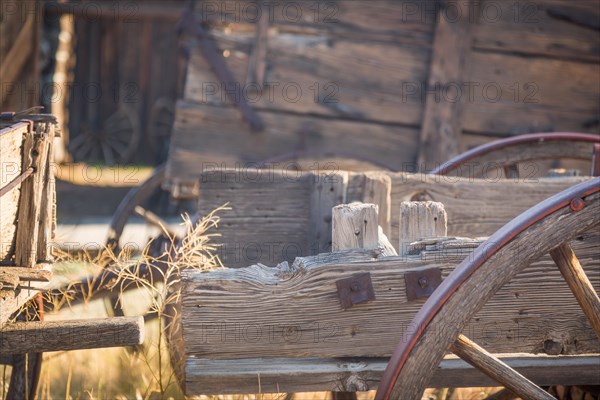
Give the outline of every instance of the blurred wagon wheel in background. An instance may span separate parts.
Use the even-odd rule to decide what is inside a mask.
[[[167,158],[169,147],[171,132],[175,116],[175,105],[173,100],[168,98],[163,97],[156,100],[151,110],[148,125],[148,138],[149,144],[155,156],[155,160],[159,162],[164,162]]]
[[[141,137],[141,132],[139,124],[139,119],[134,109],[126,104],[122,104],[117,111],[109,117],[101,124],[92,122],[90,126],[72,140],[69,146],[71,152],[75,160],[90,162],[100,162],[108,164],[126,163],[130,161],[137,150]]]
[[[393,354],[377,391],[376,399],[420,399],[435,370],[447,352],[452,352],[523,399],[555,399],[552,396],[461,333],[472,318],[487,302],[490,298],[527,266],[549,253],[569,286],[593,330],[600,340],[600,300],[569,244],[571,240],[600,225],[600,178],[594,178],[574,186],[553,196],[518,216],[499,230],[481,245],[452,272],[435,291],[415,316],[411,325],[419,328],[406,332]]]
[[[577,160],[592,160],[591,172],[593,176],[600,175],[600,135],[582,133],[560,132],[553,133],[540,133],[521,135],[495,141],[474,148],[444,163],[430,173],[440,175],[458,175],[478,178],[487,177],[490,172],[501,168],[504,172],[504,177],[514,179],[519,178],[521,172],[530,172],[529,179],[536,171],[529,171],[529,167],[520,171],[519,164],[544,160],[570,159]]]

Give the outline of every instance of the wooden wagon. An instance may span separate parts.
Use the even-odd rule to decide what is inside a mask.
[[[0,259],[0,363],[11,366],[10,383],[6,398],[12,400],[33,399],[36,394],[42,360],[42,352],[64,350],[132,345],[139,344],[143,339],[143,320],[139,317],[130,317],[119,319],[89,319],[62,321],[43,321],[44,313],[42,291],[49,287],[52,274],[53,255],[52,250],[56,220],[53,143],[57,128],[55,116],[48,114],[32,114],[28,111],[24,113],[7,112],[0,114],[0,232],[1,236]]]
[[[556,158],[587,159],[594,175],[600,171],[600,139],[597,135],[556,133],[519,136],[479,147],[443,164],[431,174],[392,172],[309,171],[241,168],[228,170],[210,168],[199,172],[198,212],[203,215],[228,202],[233,209],[222,214],[218,254],[227,268],[208,273],[183,272],[179,324],[169,332],[173,363],[186,394],[327,391],[345,393],[380,388],[380,398],[418,398],[424,387],[504,385],[525,398],[549,398],[517,372],[539,385],[598,385],[600,362],[596,323],[599,267],[597,205],[598,180],[584,176],[530,177],[526,174],[538,159]],[[164,182],[164,169],[160,169],[147,182],[132,191],[122,203],[113,221],[110,243],[116,246],[130,216],[141,215],[151,224],[168,225],[140,205]],[[430,336],[444,339],[432,353],[429,367],[403,367],[401,379],[419,379],[412,392],[403,392],[404,382],[391,393],[397,374],[385,371],[414,360],[406,350],[392,353],[401,337],[418,344]],[[457,310],[443,314],[436,309],[454,299],[455,293],[466,293]],[[441,322],[415,319],[429,313],[447,317]],[[570,256],[572,247],[584,269]],[[443,357],[448,350],[462,357]],[[471,339],[486,348],[488,353],[475,346]],[[506,253],[512,255],[508,264],[503,261]]]

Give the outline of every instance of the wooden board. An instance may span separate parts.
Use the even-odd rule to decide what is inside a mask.
[[[398,243],[399,222],[399,206],[402,201],[428,200],[442,202],[448,214],[448,234],[455,236],[489,236],[507,222],[529,208],[552,195],[589,178],[583,177],[559,178],[521,178],[517,181],[507,180],[499,176],[486,179],[476,179],[434,176],[423,174],[410,174],[397,173],[389,175],[392,179],[391,206],[392,233],[390,240],[395,247]]]
[[[326,250],[330,229],[327,218],[332,213],[321,210],[320,202],[310,200],[315,187],[310,185],[316,176],[312,172],[300,173],[292,169],[282,171],[273,169],[255,170],[243,167],[226,171],[215,169],[215,164],[208,164],[198,181],[202,187],[197,207],[201,216],[228,202],[233,210],[221,212],[222,220],[219,230],[221,237],[215,240],[225,245],[219,251],[225,266],[242,267],[255,263],[260,263],[273,266],[283,261],[292,262],[295,256],[314,255]],[[475,179],[396,173],[349,173],[347,186],[344,193],[338,193],[337,204],[347,201],[363,201],[377,204],[380,210],[389,210],[391,217],[388,237],[395,248],[399,250],[399,231],[400,205],[403,201],[420,200],[432,200],[444,204],[448,217],[448,234],[458,236],[488,236],[517,215],[546,198],[586,179],[582,177],[531,179],[527,178],[517,181],[501,179]],[[384,177],[389,177],[391,185],[390,194],[375,195],[375,185],[366,185],[367,181],[377,182],[382,192],[387,190]],[[506,193],[513,193],[512,201],[506,201]],[[311,220],[312,212],[320,214],[318,218]],[[315,238],[320,231],[323,238]],[[330,200],[328,207],[336,202]],[[383,217],[383,225],[388,217]]]
[[[245,84],[255,39],[256,7],[249,1],[197,4],[195,16],[209,28],[209,33],[241,88],[241,93],[265,121],[268,132],[251,137],[238,109],[229,109],[231,102],[198,48],[191,47],[183,104],[178,104],[167,173],[175,195],[185,193],[176,187],[197,185],[197,162],[248,162],[289,152],[304,143],[308,148],[321,148],[329,143],[329,138],[342,144],[344,150],[380,159],[397,171],[415,160],[421,127],[426,132],[446,126],[456,126],[452,136],[453,153],[468,146],[472,136],[488,135],[487,140],[528,132],[555,131],[600,132],[597,114],[599,76],[597,72],[600,43],[597,32],[598,5],[588,1],[575,3],[563,0],[530,1],[525,3],[480,1],[479,12],[472,16],[475,1],[468,4],[452,2],[447,11],[438,2],[422,3],[383,0],[372,2],[368,10],[352,2],[322,3],[296,2],[293,7],[277,4],[270,10],[265,78],[271,84],[260,89]],[[447,76],[432,76],[449,66],[451,53],[444,55],[444,26],[454,28],[467,20],[471,30],[473,43],[462,43],[463,35],[456,42],[469,56],[454,63],[454,72]],[[340,140],[338,134],[353,136],[361,129],[377,133],[369,143]],[[445,154],[446,142],[431,140],[431,152]],[[321,136],[325,140],[298,139],[299,131]],[[228,141],[233,137],[240,146],[225,146],[215,137],[217,133]],[[434,46],[434,33],[440,31],[441,46]],[[460,15],[454,21],[452,7],[458,6]],[[379,146],[382,140],[388,141],[386,150]],[[424,162],[433,162],[429,158],[422,152]],[[426,115],[426,106],[433,110]],[[447,85],[432,85],[439,81]]]
[[[236,394],[259,393],[304,392],[330,390],[335,391],[344,390],[375,390],[388,363],[388,358],[320,359],[257,359],[232,361],[228,360],[209,360],[193,358],[187,360],[185,388],[187,395],[208,394]],[[548,386],[555,384],[574,385],[598,385],[600,381],[597,370],[600,364],[600,356],[531,356],[506,354],[499,357],[506,363],[539,385]],[[449,355],[439,366],[430,382],[429,387],[441,388],[448,387],[467,387],[498,386],[495,382],[465,362]]]
[[[410,127],[388,126],[372,123],[359,123],[347,120],[320,118],[311,116],[287,115],[283,118],[279,113],[267,111],[258,112],[266,124],[265,132],[252,134],[249,127],[241,122],[239,110],[228,107],[222,107],[179,101],[177,108],[177,117],[171,144],[167,173],[173,183],[197,184],[203,169],[216,167],[225,168],[247,167],[264,160],[304,148],[309,148],[341,153],[349,153],[357,157],[370,157],[375,162],[389,165],[401,170],[404,164],[409,164],[415,161],[418,138],[418,130]],[[270,168],[284,169],[293,167],[292,162],[269,163]],[[326,158],[321,164],[328,164]]]
[[[0,187],[4,187],[20,175],[21,171],[22,157],[21,152],[24,135],[29,132],[30,128],[28,123],[19,123],[0,130]],[[16,231],[16,225],[19,197],[19,189],[15,188],[10,192],[0,198],[0,263],[4,264],[9,263],[11,258],[14,254],[14,243]]]
[[[415,328],[409,323],[424,301],[407,301],[403,276],[407,272],[436,266],[442,269],[444,277],[452,270],[459,256],[441,246],[437,251],[429,250],[427,256],[386,257],[372,261],[357,261],[356,256],[344,263],[344,255],[337,255],[337,261],[319,262],[319,255],[286,270],[255,266],[239,269],[227,269],[206,273],[185,273],[183,278],[182,317],[185,353],[187,357],[186,384],[188,393],[207,393],[207,385],[215,390],[247,390],[258,382],[256,372],[264,372],[267,386],[279,383],[281,391],[289,390],[287,384],[298,390],[289,379],[294,370],[301,376],[311,374],[310,365],[325,375],[310,381],[315,391],[333,388],[348,389],[348,371],[371,371],[372,365],[355,358],[356,367],[352,368],[326,359],[342,357],[388,357],[404,331]],[[527,268],[494,296],[474,318],[464,333],[491,352],[543,353],[559,346],[562,354],[600,353],[600,344],[559,271],[548,256]],[[361,272],[370,272],[376,299],[342,311],[334,282]],[[597,252],[598,232],[589,232],[572,243],[596,291],[600,289],[600,259]],[[217,370],[202,372],[196,368],[200,365],[213,365]],[[470,241],[466,241],[467,248],[473,248]],[[371,378],[376,382],[380,373]],[[454,246],[461,241],[450,241]]]
[[[445,251],[440,251],[435,261],[421,261],[418,256],[384,258],[378,261],[308,265],[289,271],[257,265],[245,268],[220,270],[209,273],[184,273],[182,296],[182,321],[186,355],[199,358],[229,359],[283,357],[346,357],[389,356],[402,332],[412,328],[409,323],[424,301],[407,301],[403,274],[432,267],[439,267],[445,277],[457,263],[446,261]],[[527,268],[499,292],[477,315],[465,331],[466,335],[492,352],[543,352],[546,340],[558,341],[564,354],[600,352],[600,344],[554,263],[547,257]],[[335,281],[361,272],[370,272],[376,300],[357,305],[342,312]],[[572,244],[595,288],[600,291],[600,264],[597,252],[598,234],[592,232]]]
[[[551,58],[579,60],[597,64],[600,60],[600,38],[592,25],[597,23],[600,12],[600,5],[594,1],[539,0],[515,3],[510,1],[481,0],[479,21],[475,28],[473,48],[482,51]]]

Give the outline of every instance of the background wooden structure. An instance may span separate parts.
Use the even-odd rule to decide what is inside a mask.
[[[429,168],[472,146],[500,137],[529,132],[556,131],[600,132],[598,115],[600,43],[597,21],[600,9],[596,2],[552,0],[524,2],[499,1],[449,2],[380,1],[371,2],[367,8],[359,2],[294,2],[295,8],[274,7],[266,35],[257,36],[255,8],[247,1],[223,2],[213,9],[201,1],[196,4],[196,18],[207,26],[221,56],[265,126],[265,130],[254,134],[230,99],[198,46],[192,48],[187,70],[184,94],[177,107],[167,172],[179,195],[186,195],[185,187],[196,183],[203,165],[216,164],[234,168],[236,163],[251,163],[300,149],[329,149],[363,156],[401,170],[422,168]],[[250,76],[256,68],[254,49],[263,50],[264,82],[271,82],[258,92]],[[297,87],[302,89],[302,96],[294,95]],[[187,193],[198,194],[192,187]]]
[[[70,151],[76,161],[102,161],[110,164],[131,162],[154,164],[165,159],[173,117],[175,101],[181,92],[182,64],[181,50],[178,46],[177,25],[183,10],[184,0],[175,0],[167,2],[120,1],[102,0],[98,2],[69,3],[46,5],[46,13],[53,18],[63,15],[73,16],[75,37],[74,54],[76,61],[73,73],[74,87],[70,92],[69,113]],[[113,144],[118,141],[122,143],[114,145],[122,149],[119,155],[107,157],[107,153],[101,151],[102,143]],[[83,144],[73,146],[73,141],[82,136],[81,141],[96,145],[99,151],[95,154]]]
[[[42,3],[31,1],[16,2],[12,1],[0,1],[0,7],[3,13],[0,22],[0,111],[19,111],[38,104],[40,74],[39,55],[40,38],[42,25]]]

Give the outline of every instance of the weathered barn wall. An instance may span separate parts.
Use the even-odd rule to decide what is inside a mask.
[[[70,149],[75,161],[100,161],[110,163],[144,162],[149,163],[158,162],[166,158],[166,142],[169,138],[175,100],[180,93],[181,81],[181,59],[178,46],[177,27],[184,1],[178,0],[167,2],[119,1],[107,0],[89,4],[54,6],[48,9],[52,13],[74,15],[76,44],[74,49],[76,64],[69,108]]]
[[[208,62],[200,38],[193,39],[183,99],[178,103],[167,172],[174,182],[184,185],[196,182],[203,165],[218,162],[234,168],[236,162],[249,163],[301,149],[322,148],[361,156],[400,170],[415,168],[416,162],[432,164],[444,160],[475,145],[501,137],[530,132],[553,131],[599,132],[600,38],[597,23],[600,7],[597,2],[541,1],[517,2],[499,1],[459,2],[376,1],[370,2],[344,1],[326,2],[304,1],[267,6],[261,15],[268,18],[263,87],[257,86],[248,73],[257,65],[253,57],[257,44],[256,1],[198,2],[195,17],[206,25],[221,57],[240,86],[223,85]],[[245,98],[265,124],[263,132],[253,133],[227,92]]]
[[[39,2],[31,1],[15,1],[1,0],[0,6],[0,111],[20,111],[38,104],[39,82],[39,48],[42,10]]]

